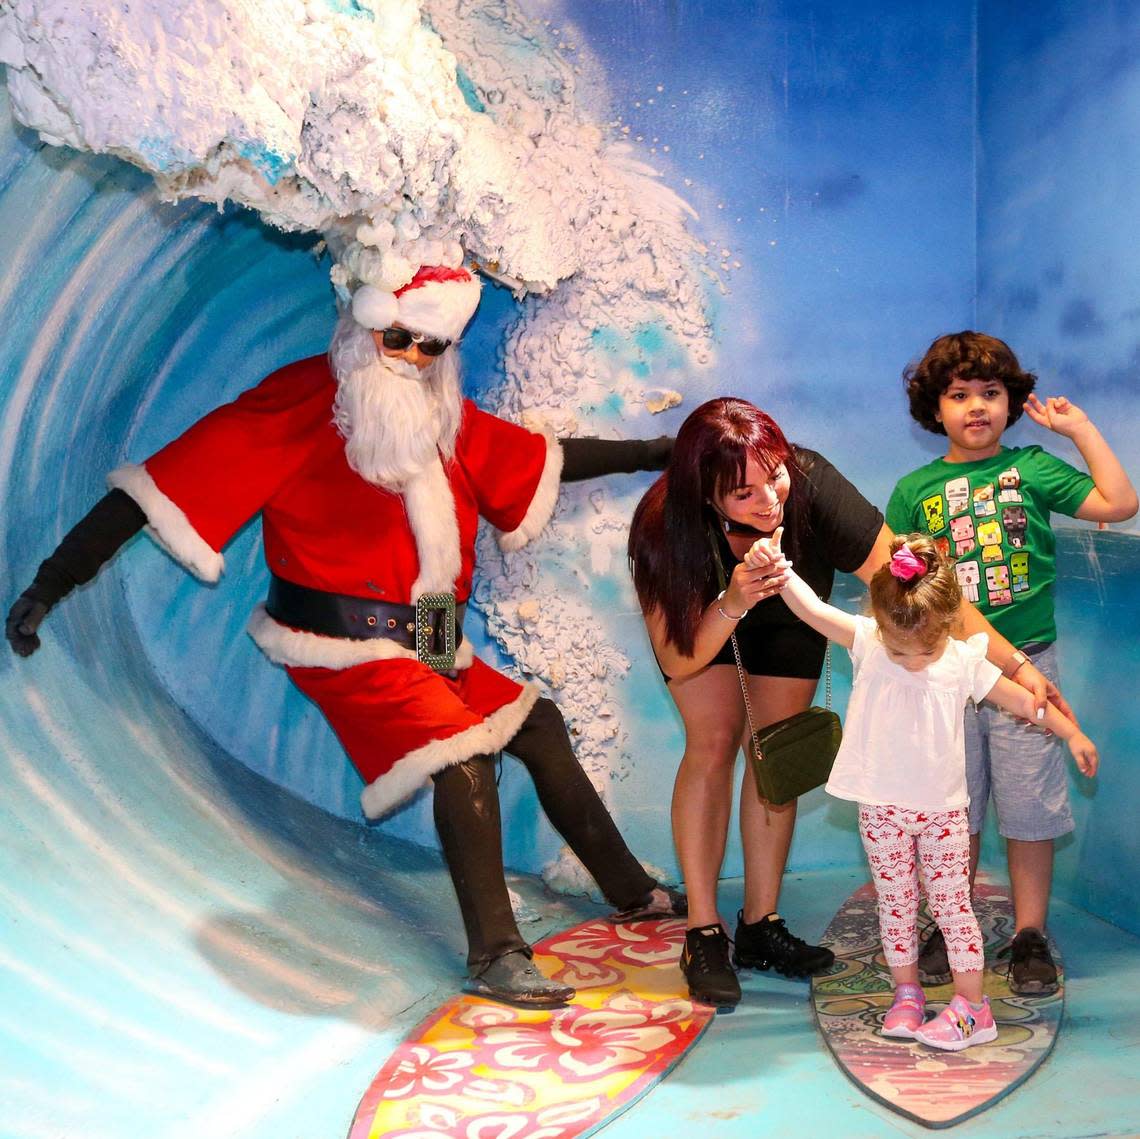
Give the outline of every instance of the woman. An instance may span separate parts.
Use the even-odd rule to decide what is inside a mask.
[[[800,576],[824,599],[829,596],[836,570],[853,573],[866,583],[889,558],[891,535],[880,513],[821,454],[790,445],[772,418],[744,400],[718,397],[697,408],[681,426],[667,470],[647,492],[633,516],[629,547],[634,582],[653,648],[685,727],[685,749],[675,781],[672,809],[674,839],[688,895],[688,931],[680,962],[693,998],[719,1005],[735,1005],[741,992],[717,909],[716,888],[726,843],[737,752],[745,733],[745,712],[729,634],[736,631],[757,729],[808,708],[824,662],[825,640],[793,615],[777,594],[784,580],[766,568],[749,569],[742,559],[755,540],[783,527],[783,547]],[[780,886],[795,823],[796,803],[780,807],[762,802],[749,767],[745,764],[740,809],[744,859],[744,906],[738,915],[732,959],[738,967],[774,969],[787,976],[806,976],[829,968],[835,955],[794,936],[777,913]],[[1017,678],[1043,706],[1046,681],[1023,667]],[[991,634],[990,659],[1004,665],[1014,650],[1004,639]],[[970,605],[963,608],[966,631],[993,633]],[[727,586],[721,592],[715,558],[720,557]]]

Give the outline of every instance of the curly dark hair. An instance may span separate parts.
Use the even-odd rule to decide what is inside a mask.
[[[1007,426],[1014,424],[1022,414],[1026,399],[1036,384],[1037,376],[1022,369],[1013,351],[1003,341],[983,333],[966,330],[937,338],[917,365],[911,364],[902,372],[912,417],[929,432],[946,435],[945,427],[937,419],[940,398],[954,379],[988,379],[1003,382],[1009,396],[1009,416]]]

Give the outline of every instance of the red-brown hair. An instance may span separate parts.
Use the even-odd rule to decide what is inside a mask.
[[[682,654],[691,655],[700,614],[719,590],[708,525],[714,518],[710,502],[745,484],[747,463],[750,457],[768,471],[784,463],[792,482],[789,498],[796,493],[800,475],[792,448],[774,419],[742,398],[720,397],[706,402],[692,412],[679,429],[667,469],[642,498],[632,519],[628,551],[635,589],[643,612],[660,611],[664,617],[666,636]]]

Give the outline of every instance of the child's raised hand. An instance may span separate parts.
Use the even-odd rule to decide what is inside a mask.
[[[1097,750],[1091,739],[1082,732],[1078,731],[1068,739],[1067,744],[1081,773],[1090,778],[1096,775],[1099,767],[1099,759]]]
[[[753,545],[734,569],[724,600],[736,605],[738,601],[742,610],[750,609],[758,602],[779,592],[787,583],[790,565],[780,549],[781,527],[769,537],[760,539]]]
[[[781,542],[783,530],[781,525],[769,536],[758,539],[745,554],[743,560],[751,569],[760,569],[772,566],[786,568],[787,564],[781,548]]]
[[[1089,422],[1088,414],[1064,397],[1049,397],[1044,403],[1032,392],[1027,398],[1024,407],[1025,413],[1035,422],[1047,429],[1066,437],[1070,437],[1083,425]]]

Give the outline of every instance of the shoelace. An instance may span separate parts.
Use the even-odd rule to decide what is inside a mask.
[[[767,923],[770,934],[780,943],[782,947],[799,951],[807,948],[807,943],[802,939],[790,933],[783,918]]]
[[[718,936],[703,936],[697,939],[695,948],[690,949],[690,960],[694,961],[700,971],[706,973],[726,971],[731,970],[730,951],[731,940],[725,933]]]

